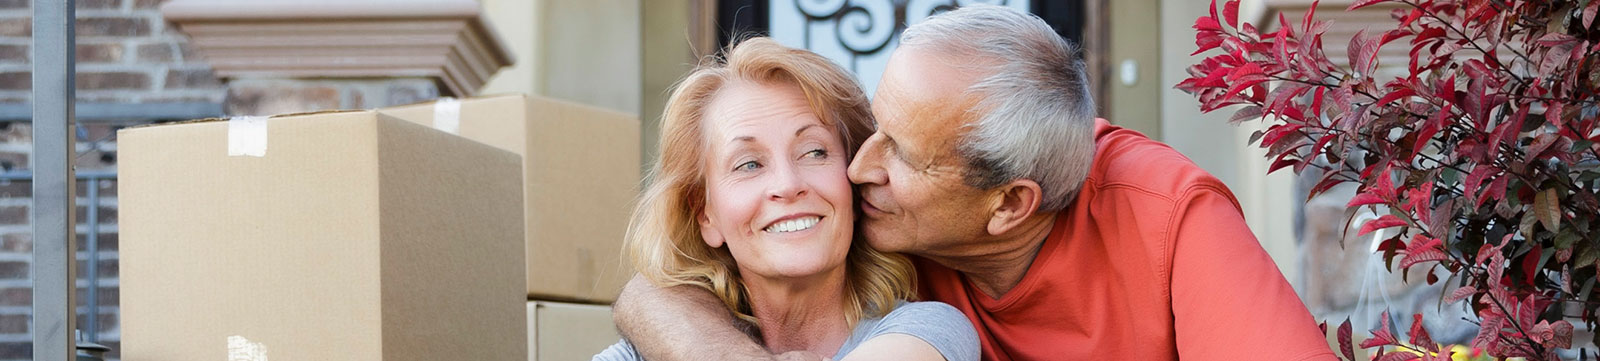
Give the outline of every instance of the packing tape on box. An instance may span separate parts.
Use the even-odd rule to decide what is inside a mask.
[[[267,116],[239,116],[228,119],[228,156],[245,156],[264,157],[267,146]]]
[[[267,355],[267,347],[259,343],[251,341],[241,336],[234,335],[227,338],[228,354],[227,361],[269,361]]]
[[[461,102],[455,98],[449,97],[442,97],[435,102],[433,108],[434,112],[433,127],[438,130],[453,134],[458,134],[460,126],[460,114]]]

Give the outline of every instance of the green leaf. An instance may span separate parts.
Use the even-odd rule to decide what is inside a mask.
[[[1592,171],[1583,171],[1577,180],[1577,183],[1587,183],[1592,181],[1596,179],[1600,179],[1600,172]]]
[[[1553,232],[1560,229],[1560,224],[1562,216],[1559,206],[1559,195],[1554,187],[1542,191],[1537,194],[1533,205],[1533,211],[1540,223],[1548,230]]]
[[[1459,180],[1461,173],[1452,168],[1444,167],[1439,174],[1440,185],[1455,185]]]
[[[1570,247],[1581,238],[1576,232],[1570,229],[1566,229],[1556,235],[1554,239],[1554,243],[1557,249],[1565,249]]]
[[[1524,211],[1516,232],[1523,234],[1523,239],[1532,240],[1535,233],[1535,230],[1533,226],[1539,222],[1535,211]]]
[[[1590,266],[1595,264],[1596,260],[1600,258],[1600,250],[1591,244],[1584,244],[1580,246],[1576,252],[1578,255],[1572,267],[1576,269]]]
[[[1585,139],[1580,139],[1573,142],[1569,152],[1579,152],[1587,149],[1595,143]]]

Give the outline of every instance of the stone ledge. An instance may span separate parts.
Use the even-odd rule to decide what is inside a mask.
[[[477,2],[472,0],[174,0],[162,6],[163,16],[192,39],[190,45],[213,66],[217,75],[223,78],[373,78],[424,77],[436,79],[445,95],[472,96],[493,74],[514,61],[486,21]]]

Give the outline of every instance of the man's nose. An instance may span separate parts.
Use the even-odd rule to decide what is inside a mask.
[[[873,133],[862,145],[847,170],[847,175],[854,184],[886,184],[886,176],[882,166],[885,149],[883,149],[884,139],[881,133]]]

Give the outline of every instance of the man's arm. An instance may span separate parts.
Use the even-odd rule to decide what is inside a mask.
[[[774,356],[735,326],[735,319],[716,296],[702,289],[690,286],[659,288],[637,275],[624,288],[613,306],[614,321],[621,333],[645,359],[659,361],[715,360],[820,360],[819,356],[803,353],[790,353]]]
[[[1173,252],[1170,279],[1176,343],[1180,358],[1186,361],[1237,360],[1248,354],[1250,358],[1294,361],[1305,360],[1335,360],[1333,353],[1307,309],[1249,229],[1237,205],[1220,189],[1198,188],[1181,203],[1173,229]]]

